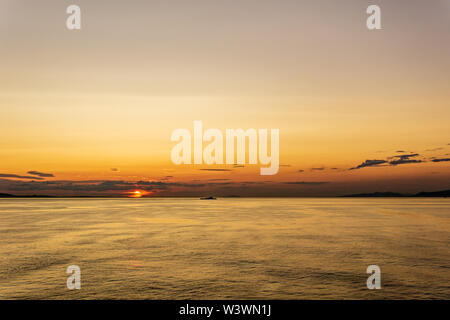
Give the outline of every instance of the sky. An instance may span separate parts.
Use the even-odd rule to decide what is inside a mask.
[[[240,195],[245,196],[331,196],[364,192],[389,191],[409,193],[450,189],[450,38],[450,1],[383,0],[367,1],[354,0],[282,1],[254,0],[232,1],[100,1],[0,0],[0,192],[18,194],[89,195],[131,195],[137,190],[148,196]],[[179,127],[193,131],[193,120],[202,120],[204,128],[231,129],[280,129],[280,170],[273,176],[259,176],[259,165],[174,165],[170,157],[175,143],[170,140],[171,133]],[[75,3],[81,7],[81,30],[68,30],[66,7]],[[381,30],[368,30],[366,7],[375,3],[381,7]]]

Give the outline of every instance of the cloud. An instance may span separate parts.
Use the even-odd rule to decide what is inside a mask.
[[[314,167],[309,170],[313,171],[320,171],[325,170],[325,167]]]
[[[450,161],[450,158],[436,158],[431,160],[433,162],[446,162]]]
[[[119,172],[119,169],[117,168],[110,168],[111,171],[115,172]]]
[[[411,158],[412,157],[416,157],[420,155],[416,153],[411,153],[413,154],[400,155],[396,155],[390,158],[398,158],[402,159],[402,160]]]
[[[300,172],[300,173],[305,171],[302,169],[301,169],[297,171]]]
[[[181,187],[198,188],[207,186],[209,184],[199,183],[194,184],[190,183],[164,182],[162,181],[134,181],[112,180],[97,180],[75,181],[62,180],[52,181],[18,181],[14,180],[0,179],[1,184],[7,187],[8,190],[15,191],[67,191],[86,194],[92,192],[126,192],[135,189],[139,189],[149,191],[165,190],[171,187]]]
[[[261,184],[270,183],[273,181],[243,181],[242,184]]]
[[[387,161],[385,160],[379,160],[373,159],[375,160],[367,160],[359,165],[355,167],[349,169],[349,170],[353,170],[362,168],[367,167],[379,166],[379,165],[387,163]]]
[[[309,181],[295,181],[293,182],[284,182],[284,184],[299,185],[313,185],[311,186],[318,185],[322,185],[330,183],[331,182],[321,181],[317,182]]]
[[[398,158],[398,160],[394,160],[389,162],[390,165],[397,165],[413,163],[420,163],[424,162],[422,160],[410,159],[410,158],[419,156],[419,154],[415,153],[411,153],[413,154],[399,155],[394,156],[391,158]]]
[[[398,150],[395,152],[399,153],[403,153],[407,151],[402,150]]]
[[[37,171],[28,171],[27,173],[31,175],[33,175],[41,177],[54,177],[54,175],[50,173],[44,173]]]
[[[426,162],[424,160],[412,159],[410,158],[414,158],[420,156],[418,153],[411,153],[409,154],[395,155],[391,157],[388,157],[387,160],[367,160],[359,165],[355,167],[349,169],[349,170],[353,170],[362,168],[367,167],[374,167],[386,164],[393,166],[405,164],[418,163]],[[404,151],[400,150],[396,152],[402,152]]]
[[[400,158],[402,159],[391,161],[388,163],[391,165],[397,165],[413,163],[421,163],[424,161],[420,160],[412,159],[408,159]]]
[[[200,169],[198,170],[205,171],[233,171],[230,169],[216,169],[212,168],[210,169]]]
[[[41,180],[45,180],[41,177],[31,176],[24,176],[13,174],[1,174],[0,172],[0,178],[9,178],[26,179]]]
[[[279,167],[291,167],[291,165],[289,164],[280,164]]]
[[[437,151],[445,149],[441,147],[437,148],[424,150],[427,151]]]

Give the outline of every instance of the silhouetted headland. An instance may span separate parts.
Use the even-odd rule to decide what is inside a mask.
[[[426,192],[420,192],[416,194],[406,194],[391,192],[382,192],[366,193],[347,195],[341,196],[344,197],[449,197],[450,195],[450,190],[442,190],[444,191]]]

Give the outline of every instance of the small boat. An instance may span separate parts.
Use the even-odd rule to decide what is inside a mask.
[[[210,197],[203,197],[199,199],[201,200],[216,200],[218,199],[212,196],[208,196]]]

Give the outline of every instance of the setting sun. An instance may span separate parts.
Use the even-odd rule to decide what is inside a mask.
[[[141,197],[145,194],[147,194],[147,192],[145,192],[138,190],[136,190],[132,192],[131,193],[130,197],[140,198]]]

